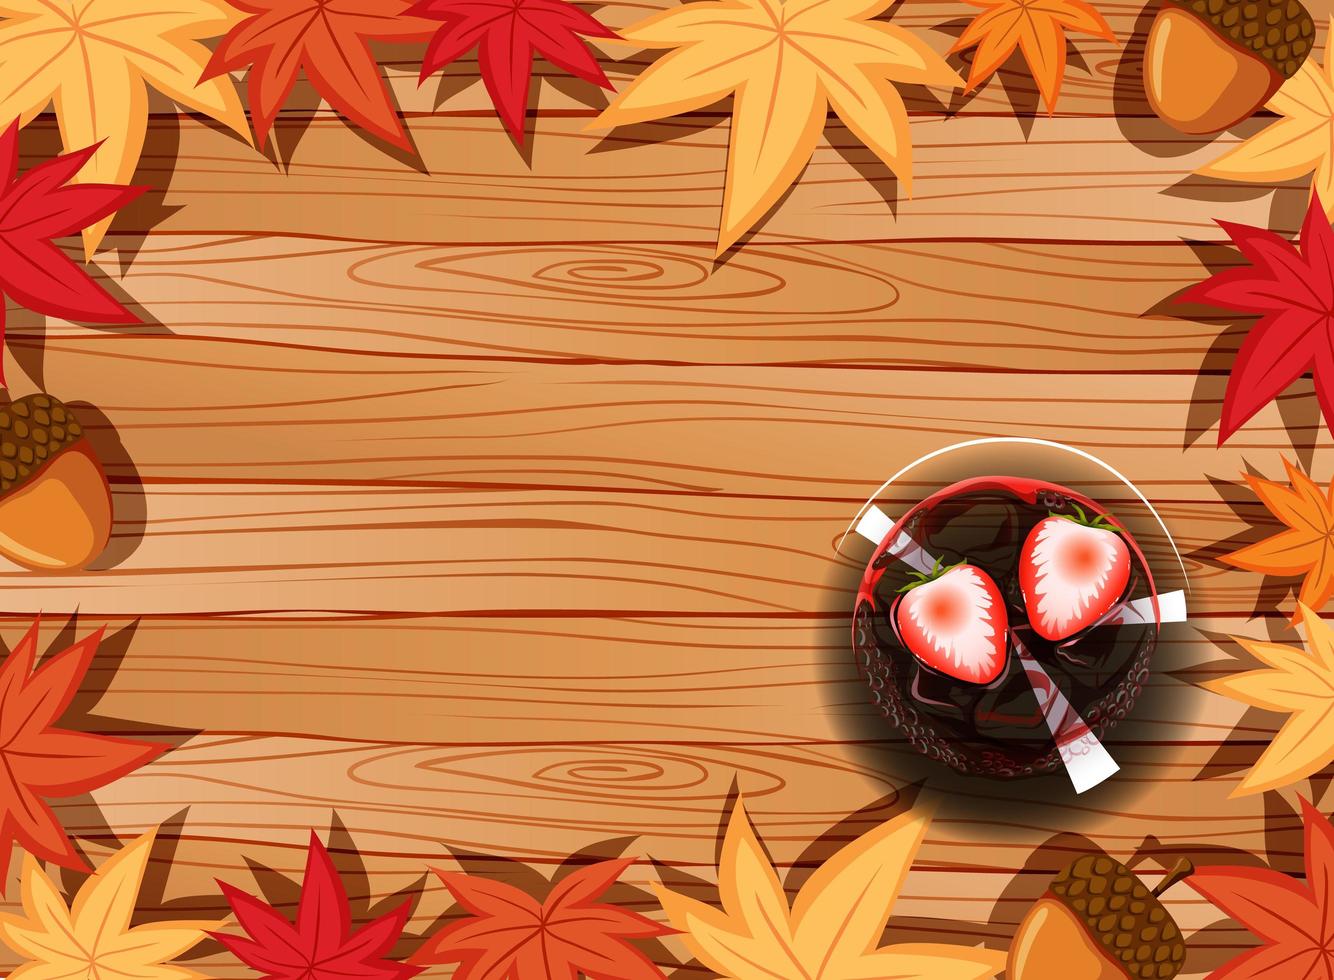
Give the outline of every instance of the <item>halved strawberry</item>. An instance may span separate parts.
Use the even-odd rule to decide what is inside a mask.
[[[1102,619],[1121,599],[1130,574],[1130,553],[1120,531],[1104,513],[1091,517],[1076,506],[1077,516],[1052,514],[1035,525],[1025,541],[1020,557],[1020,583],[1031,627],[1042,637],[1050,641],[1064,640]]]
[[[899,639],[916,658],[930,668],[965,682],[989,684],[1004,671],[1007,652],[1008,616],[999,590],[989,575],[978,567],[965,562],[942,570],[938,566],[931,574],[913,573],[919,580],[905,587],[893,610]]]

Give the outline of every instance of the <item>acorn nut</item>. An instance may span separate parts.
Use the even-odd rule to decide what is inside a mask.
[[[84,568],[106,549],[112,526],[112,499],[105,473],[79,423],[70,409],[48,394],[34,394],[17,400],[0,409],[0,554],[29,569],[62,570]]]
[[[1146,888],[1130,870],[1104,853],[1078,858],[1058,876],[1020,924],[1009,952],[1006,980],[1173,980],[1185,965],[1185,945],[1179,929],[1157,896],[1194,870],[1188,862],[1182,861],[1153,892]]]
[[[1246,118],[1266,103],[1283,82],[1296,73],[1311,51],[1315,33],[1314,20],[1298,0],[1163,0],[1146,40],[1143,71],[1144,88],[1150,105],[1159,117],[1185,134],[1216,133]]]

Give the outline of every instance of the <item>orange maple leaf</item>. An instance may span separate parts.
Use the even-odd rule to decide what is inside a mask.
[[[545,901],[539,901],[509,883],[458,873],[436,871],[454,900],[471,915],[445,927],[428,940],[411,959],[416,966],[458,963],[462,966],[452,975],[460,980],[509,980],[520,977],[574,978],[578,976],[632,980],[667,980],[659,967],[628,940],[653,938],[671,934],[675,931],[637,913],[601,900],[632,862],[632,858],[599,862],[578,869],[553,886]]]
[[[1245,473],[1246,481],[1259,500],[1285,527],[1277,534],[1222,556],[1220,560],[1235,567],[1268,575],[1287,577],[1304,576],[1298,595],[1298,601],[1313,610],[1320,610],[1334,594],[1334,484],[1324,491],[1290,461],[1283,459],[1290,487]],[[1299,613],[1293,617],[1294,625],[1301,618]]]
[[[1071,30],[1115,41],[1115,35],[1103,17],[1091,6],[1081,0],[964,0],[969,4],[982,9],[964,31],[950,53],[976,47],[965,90],[972,91],[1006,62],[1017,48],[1022,52],[1050,115],[1054,112],[1067,60],[1065,30]]]
[[[1327,818],[1300,796],[1304,829],[1305,859],[1303,880],[1263,866],[1253,867],[1220,866],[1199,868],[1186,883],[1262,941],[1260,946],[1245,952],[1210,973],[1211,978],[1235,980],[1263,980],[1270,977],[1285,980],[1326,980],[1331,976],[1330,946],[1334,939],[1334,841],[1334,829]]]

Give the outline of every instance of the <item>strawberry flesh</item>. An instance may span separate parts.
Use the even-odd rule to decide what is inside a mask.
[[[939,576],[909,589],[896,603],[895,616],[899,637],[907,648],[926,666],[961,681],[984,684],[994,681],[1004,669],[1008,641],[1006,608],[996,585],[984,571],[972,565],[963,564],[951,568]]]
[[[1064,640],[1092,626],[1120,602],[1129,579],[1131,564],[1129,550],[1117,531],[1099,526],[1091,526],[1065,517],[1053,516],[1040,521],[1029,534],[1022,549],[1020,563],[1020,582],[1031,626],[1044,639],[1055,641]]]

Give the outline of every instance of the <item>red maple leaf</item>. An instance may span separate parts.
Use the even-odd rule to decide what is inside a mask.
[[[0,197],[0,290],[20,304],[40,314],[78,321],[105,323],[137,323],[141,320],[114,298],[52,242],[65,237],[97,223],[138,197],[147,188],[91,183],[66,186],[96,151],[97,145],[62,155],[32,167],[18,177],[18,124],[16,120],[0,137],[0,162],[4,182]],[[4,309],[0,306],[0,344],[4,336]],[[0,365],[0,384],[3,384],[3,369]]]
[[[472,49],[478,49],[478,69],[497,112],[516,141],[523,143],[534,52],[572,76],[610,90],[611,84],[580,36],[610,38],[618,35],[578,7],[564,0],[421,0],[409,10],[411,14],[444,22],[429,44],[423,62],[422,81]]]
[[[89,870],[45,799],[77,796],[103,786],[153,760],[168,748],[164,745],[58,728],[57,721],[73,700],[97,650],[105,629],[99,630],[65,650],[51,656],[34,672],[40,616],[0,666],[0,893],[6,881],[12,843],[18,842],[33,855],[76,870]]]
[[[1305,837],[1305,884],[1265,867],[1202,867],[1186,880],[1199,893],[1262,940],[1262,945],[1237,957],[1211,974],[1207,980],[1314,980],[1334,980],[1334,862],[1334,827],[1306,799],[1301,799]]]
[[[407,980],[421,972],[420,968],[384,958],[399,939],[410,913],[407,902],[354,931],[346,891],[324,845],[312,831],[295,924],[265,902],[226,883],[218,882],[238,921],[250,938],[220,933],[211,934],[244,963],[270,980]]]
[[[355,123],[400,148],[410,151],[411,145],[369,46],[368,41],[409,42],[427,40],[438,25],[406,14],[411,0],[228,0],[237,8],[250,16],[236,25],[219,43],[200,81],[251,66],[247,83],[252,115],[260,148],[264,148],[273,123],[303,70],[319,94],[337,111]]]
[[[1217,222],[1251,265],[1222,271],[1181,294],[1176,302],[1194,302],[1236,312],[1262,315],[1248,333],[1236,357],[1224,395],[1218,442],[1220,446],[1257,412],[1308,371],[1313,373],[1315,390],[1327,427],[1334,429],[1334,233],[1317,196],[1313,196],[1300,233],[1301,250],[1277,234],[1264,229],[1221,221]]]
[[[675,932],[634,912],[597,901],[633,861],[629,858],[592,864],[566,876],[541,903],[512,885],[458,873],[436,872],[457,902],[473,916],[449,925],[428,940],[410,961],[422,965],[460,963],[454,980],[513,980],[532,977],[571,978],[580,975],[611,980],[663,980],[664,975],[650,959],[625,940],[669,935]]]

